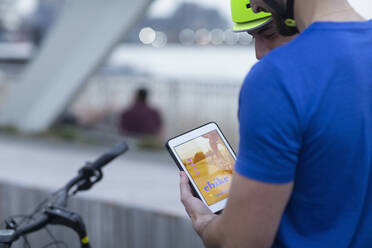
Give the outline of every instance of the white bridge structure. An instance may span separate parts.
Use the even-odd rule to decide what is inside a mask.
[[[0,111],[0,126],[13,126],[25,132],[39,132],[49,128],[66,108],[71,100],[92,74],[105,60],[112,50],[138,20],[143,17],[152,0],[75,0],[66,2],[58,20],[48,36],[44,42],[42,49],[23,75],[21,80],[11,90]]]

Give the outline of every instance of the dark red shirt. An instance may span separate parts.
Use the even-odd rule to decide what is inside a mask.
[[[158,111],[152,108],[143,102],[136,102],[133,106],[126,110],[121,114],[120,123],[121,132],[134,135],[154,135],[160,132],[162,124],[162,120],[160,115]]]

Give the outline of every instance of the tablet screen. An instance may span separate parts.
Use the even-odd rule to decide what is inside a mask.
[[[231,184],[232,172],[235,161],[221,138],[216,130],[214,130],[192,140],[186,142],[176,147],[175,148],[177,154],[182,161],[187,170],[193,179],[199,190],[202,194],[208,205],[211,205],[224,199],[228,196],[229,189]]]

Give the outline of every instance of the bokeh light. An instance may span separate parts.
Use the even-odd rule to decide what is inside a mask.
[[[224,33],[221,29],[213,29],[210,34],[211,34],[211,41],[213,45],[219,45],[223,43],[225,38]]]
[[[153,46],[157,48],[161,48],[166,46],[167,42],[167,37],[165,33],[161,32],[156,32],[156,37],[154,41],[152,43]]]
[[[210,43],[211,39],[210,33],[207,29],[203,28],[196,31],[195,36],[196,42],[200,45],[208,45]]]
[[[194,44],[195,38],[195,32],[191,29],[183,29],[179,34],[179,41],[180,41],[182,45],[190,45]]]
[[[238,41],[239,38],[237,33],[233,32],[231,29],[227,29],[224,33],[225,39],[225,43],[228,45],[235,45]]]
[[[151,44],[155,41],[156,37],[156,33],[153,29],[149,27],[145,27],[140,31],[139,36],[140,41],[144,44]]]

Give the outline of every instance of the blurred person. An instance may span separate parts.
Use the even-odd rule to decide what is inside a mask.
[[[289,42],[297,36],[296,34],[290,36],[286,36],[280,35],[272,18],[271,13],[267,13],[263,12],[259,13],[254,13],[251,8],[250,1],[232,0],[231,3],[231,11],[232,19],[234,23],[233,30],[235,32],[246,32],[254,38],[255,43],[255,53],[257,59],[261,59],[272,50],[285,44]]]
[[[141,137],[152,136],[156,136],[160,135],[163,123],[162,118],[159,112],[148,104],[148,89],[142,88],[137,90],[134,100],[131,106],[127,109],[122,112],[120,116],[120,129],[122,133],[130,136]]]
[[[192,195],[185,172],[180,173],[181,200],[191,218],[195,229],[207,247],[351,247],[371,247],[372,243],[372,119],[372,21],[365,21],[350,5],[347,0],[251,0],[254,12],[271,11],[280,35],[292,35],[301,32],[296,39],[264,56],[252,69],[245,79],[240,95],[239,107],[240,137],[239,149],[228,202],[222,215],[215,215],[198,199]]]

